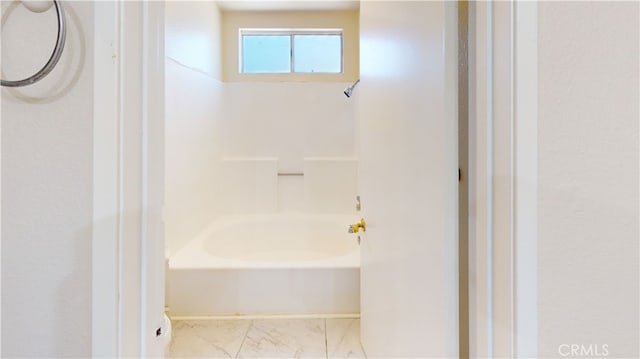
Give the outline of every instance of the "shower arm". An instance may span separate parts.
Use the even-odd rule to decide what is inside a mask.
[[[360,79],[357,79],[352,85],[343,91],[343,92],[347,98],[350,98],[352,95],[353,91],[356,86],[360,81]]]

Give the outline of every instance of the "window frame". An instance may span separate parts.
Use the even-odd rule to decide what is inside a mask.
[[[295,28],[291,29],[281,28],[240,28],[238,36],[238,75],[276,75],[280,76],[301,75],[337,75],[344,74],[345,69],[344,60],[344,29],[340,28]],[[290,40],[290,52],[289,56],[290,62],[290,68],[289,72],[244,72],[244,47],[243,35],[272,36],[289,36]],[[295,43],[294,38],[299,35],[333,36],[340,35],[340,72],[298,72],[294,71],[295,67]]]

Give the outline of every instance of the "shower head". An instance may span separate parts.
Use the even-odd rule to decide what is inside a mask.
[[[346,88],[343,92],[347,98],[350,98],[352,95],[353,91],[356,86],[360,81],[360,79],[359,79],[355,81],[350,87]]]

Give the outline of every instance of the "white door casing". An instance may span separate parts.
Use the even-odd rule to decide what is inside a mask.
[[[360,175],[363,214],[370,227],[362,242],[362,340],[369,357],[426,356],[457,357],[457,213],[456,52],[456,11],[454,3],[418,2],[362,2],[361,7],[361,83],[354,96],[360,107]],[[163,107],[159,75],[162,62],[163,6],[153,2],[97,2],[96,9],[94,164],[93,303],[93,353],[95,357],[157,356],[162,347],[149,334],[160,320],[164,271],[156,267],[163,259],[162,233],[158,228],[161,199],[153,188],[161,187],[158,158],[149,154],[162,147],[158,120]],[[500,351],[520,357],[534,357],[537,352],[536,328],[536,215],[529,212],[536,206],[536,144],[537,99],[536,3],[518,3],[494,12],[492,3],[472,3],[470,7],[470,35],[475,45],[470,47],[470,114],[477,123],[470,131],[471,169],[468,180],[477,181],[470,194],[475,200],[470,209],[471,301],[471,357],[488,357]],[[505,207],[495,207],[488,201],[487,190],[495,188],[493,168],[486,166],[489,154],[504,156],[507,150],[512,179]],[[508,99],[507,121],[488,121],[486,105],[493,104],[494,88],[505,85]],[[494,77],[497,42],[506,42],[511,57],[506,81],[487,81],[487,75]],[[506,250],[487,254],[487,223],[508,233]],[[507,123],[510,139],[506,148],[494,145],[491,134],[504,130],[486,128]],[[509,330],[496,330],[491,311],[497,308],[507,320]],[[496,262],[507,263],[508,275],[492,278]],[[508,306],[496,308],[495,292],[505,293]],[[506,221],[493,223],[492,216],[504,216],[507,207]]]
[[[134,2],[96,2],[95,7],[94,168],[94,219],[92,247],[92,356],[97,357],[162,357],[164,344],[156,335],[156,330],[162,326],[164,310],[164,231],[161,214],[163,198],[164,134],[164,3],[148,1]]]
[[[471,2],[469,9],[469,87],[469,112],[470,206],[469,228],[470,358],[498,357],[513,357],[528,358],[537,357],[537,93],[537,4],[533,2]]]

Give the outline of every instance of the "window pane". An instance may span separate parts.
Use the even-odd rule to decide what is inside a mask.
[[[243,56],[242,69],[242,73],[286,73],[291,71],[290,67],[290,54],[291,52],[290,35],[242,35],[242,58]]]
[[[342,35],[294,35],[294,72],[311,73],[342,73]]]

